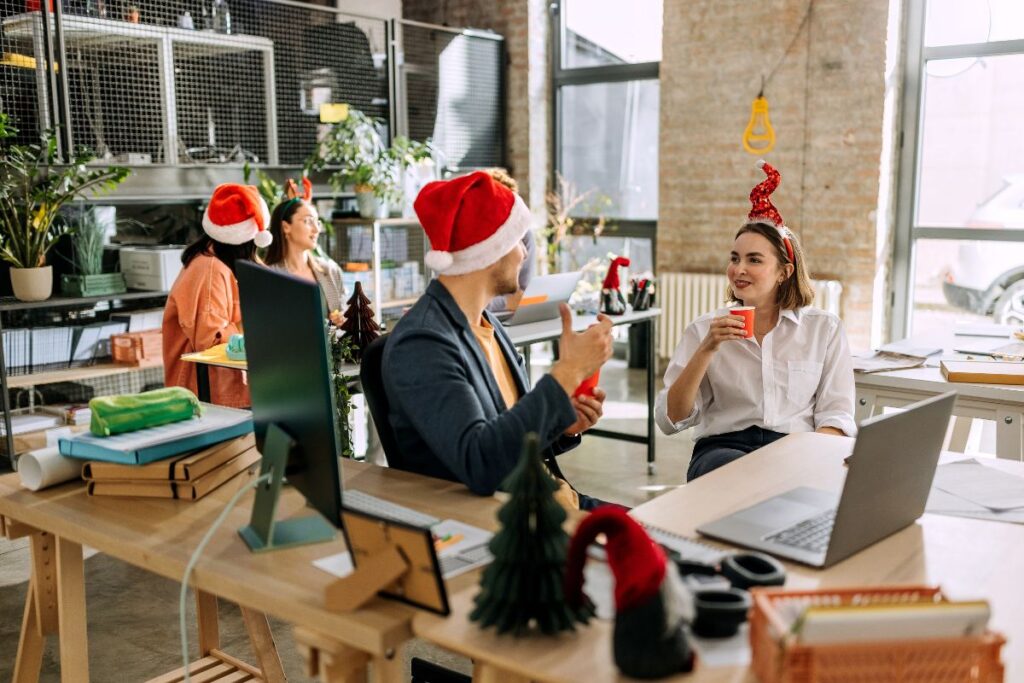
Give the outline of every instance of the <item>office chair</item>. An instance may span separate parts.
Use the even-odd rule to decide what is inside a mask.
[[[388,419],[389,405],[382,377],[382,363],[384,350],[388,339],[387,335],[382,335],[373,341],[363,350],[360,371],[360,380],[365,399],[379,436],[388,466],[397,469],[404,469],[402,456],[397,445],[397,441]]]

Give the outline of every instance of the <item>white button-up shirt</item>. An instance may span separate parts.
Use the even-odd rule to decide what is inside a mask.
[[[825,426],[841,429],[847,436],[855,436],[857,429],[854,419],[855,384],[849,345],[840,318],[820,309],[806,308],[781,311],[777,326],[766,335],[760,346],[754,338],[725,341],[719,346],[701,383],[691,414],[677,422],[672,422],[667,415],[668,392],[707,335],[713,318],[728,314],[727,308],[702,316],[687,326],[664,376],[665,387],[657,397],[655,414],[659,427],[668,435],[696,426],[694,439],[737,431],[753,426],[784,433],[809,432]]]

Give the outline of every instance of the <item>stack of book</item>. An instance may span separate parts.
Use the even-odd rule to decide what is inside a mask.
[[[82,474],[87,483],[89,496],[132,496],[197,500],[219,487],[229,483],[240,486],[258,471],[260,456],[256,449],[254,435],[250,434],[228,440],[189,454],[143,465],[132,465],[95,461],[85,463]]]

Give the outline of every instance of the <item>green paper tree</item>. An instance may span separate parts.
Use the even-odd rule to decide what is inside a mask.
[[[374,311],[371,306],[370,300],[362,290],[361,282],[356,281],[354,291],[347,303],[348,308],[345,312],[345,321],[340,328],[344,331],[343,339],[349,340],[352,356],[356,362],[360,361],[363,350],[375,339],[379,336],[380,328],[374,318]]]
[[[483,573],[480,592],[475,599],[475,607],[469,618],[485,628],[495,626],[498,632],[522,635],[533,627],[548,635],[575,628],[575,622],[586,623],[594,613],[589,606],[576,610],[569,607],[564,596],[563,582],[569,538],[562,526],[567,514],[553,496],[559,486],[542,462],[537,434],[531,433],[526,436],[520,462],[503,484],[511,498],[497,513],[502,526],[488,546],[495,559]]]

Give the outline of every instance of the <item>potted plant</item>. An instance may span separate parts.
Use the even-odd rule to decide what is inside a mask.
[[[85,152],[74,152],[68,165],[56,166],[57,142],[52,130],[46,133],[39,144],[21,145],[7,142],[18,133],[5,113],[0,112],[0,235],[0,257],[11,265],[11,279],[15,297],[24,301],[40,301],[49,298],[52,291],[52,268],[45,265],[46,254],[59,238],[69,230],[66,224],[54,220],[63,206],[86,193],[112,189],[127,177],[129,169],[117,167],[91,168],[85,164],[93,157]]]
[[[388,213],[387,202],[399,202],[403,199],[401,173],[404,169],[432,156],[433,150],[430,144],[413,141],[403,136],[396,137],[390,149],[385,145],[380,123],[358,110],[350,108],[346,115],[332,126],[320,144],[320,149],[306,162],[307,170],[321,170],[334,167],[328,180],[337,192],[350,188],[355,192],[360,215],[366,218],[386,217]]]
[[[72,244],[76,274],[64,274],[61,279],[61,291],[63,295],[80,297],[85,296],[94,296],[123,293],[127,290],[123,272],[102,273],[102,265],[104,246],[105,229],[92,211],[85,211],[73,229],[74,237]]]

